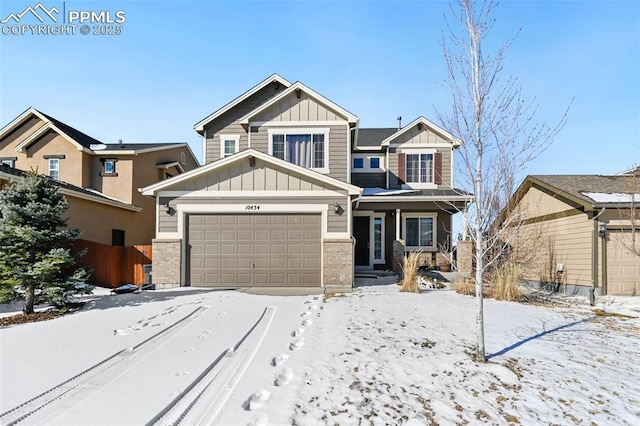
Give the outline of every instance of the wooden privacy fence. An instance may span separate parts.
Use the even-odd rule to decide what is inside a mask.
[[[79,239],[74,244],[72,251],[76,252],[87,249],[87,251],[83,258],[78,262],[78,266],[88,267],[91,273],[89,283],[100,286],[114,288],[127,283],[134,284],[140,286],[146,282],[145,273],[143,266],[152,263],[152,245],[115,246]]]

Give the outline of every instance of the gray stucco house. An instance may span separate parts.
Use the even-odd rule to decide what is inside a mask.
[[[449,133],[421,116],[402,128],[362,129],[357,116],[301,83],[292,83],[274,74],[197,123],[194,128],[203,138],[204,166],[165,181],[141,189],[142,193],[156,198],[156,237],[153,242],[153,281],[160,287],[183,286],[220,287],[274,286],[352,287],[355,270],[391,269],[405,251],[422,250],[424,263],[436,263],[442,251],[450,250],[452,215],[472,199],[470,195],[453,187],[453,154],[459,142]]]

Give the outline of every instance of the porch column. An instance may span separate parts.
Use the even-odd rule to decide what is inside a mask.
[[[400,209],[396,209],[395,215],[396,223],[396,240],[400,240],[401,238],[400,229],[401,231],[401,221],[400,214],[401,216],[401,211]]]

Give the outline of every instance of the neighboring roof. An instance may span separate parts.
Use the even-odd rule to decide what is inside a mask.
[[[446,139],[451,140],[454,146],[459,146],[462,142],[457,138],[456,138],[448,132],[422,116],[420,116],[415,120],[394,133],[382,141],[382,145],[389,145],[391,141],[395,139],[408,131],[418,124],[422,124],[427,127],[439,134]]]
[[[138,189],[143,195],[152,196],[156,196],[159,191],[176,184],[208,173],[214,170],[242,160],[252,156],[268,163],[282,167],[311,178],[348,191],[349,195],[360,195],[362,190],[358,187],[339,180],[304,167],[299,166],[250,148],[220,159],[172,178]]]
[[[381,148],[382,141],[386,139],[390,136],[398,132],[398,128],[359,128],[358,135],[356,143],[356,147],[377,147]]]
[[[81,188],[63,181],[54,180],[43,174],[48,179],[50,179],[52,183],[60,188],[60,192],[67,195],[121,208],[138,212],[142,210],[141,208],[107,196],[95,190],[89,188],[87,189]],[[0,176],[12,181],[16,181],[25,177],[27,172],[8,166],[0,164]]]
[[[527,177],[525,181],[529,181],[549,189],[553,189],[570,199],[583,206],[589,208],[597,208],[609,206],[613,204],[617,205],[626,203],[614,202],[603,202],[595,200],[585,195],[586,193],[609,194],[628,194],[640,192],[640,184],[638,177],[630,175],[533,175]]]
[[[69,137],[82,146],[90,149],[90,145],[102,143],[97,140],[86,134],[56,119],[42,112],[38,111],[43,116]]]
[[[208,124],[232,108],[273,82],[277,82],[288,88],[291,84],[291,83],[277,74],[274,74],[269,77],[258,84],[230,102],[217,110],[194,125],[194,129],[201,134],[204,130],[204,126]]]
[[[296,90],[299,89],[304,92],[319,103],[322,103],[346,118],[349,123],[358,123],[359,118],[347,110],[341,107],[330,100],[309,88],[300,82],[296,82],[278,95],[277,95],[255,109],[240,119],[239,123],[247,125],[250,119],[263,112],[276,103]]]

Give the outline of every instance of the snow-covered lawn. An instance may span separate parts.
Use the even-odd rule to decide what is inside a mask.
[[[54,320],[0,329],[0,422],[4,425],[33,411],[25,420],[27,424],[145,424],[156,419],[160,425],[183,416],[187,424],[203,424],[212,419],[219,425],[414,424],[525,424],[638,425],[640,417],[640,304],[636,298],[605,299],[597,308],[632,316],[598,315],[586,304],[555,308],[485,300],[488,364],[472,362],[475,299],[446,290],[430,290],[417,295],[400,293],[395,284],[363,287],[347,295],[282,297],[251,295],[239,292],[181,289],[112,296],[95,296],[83,310]]]

